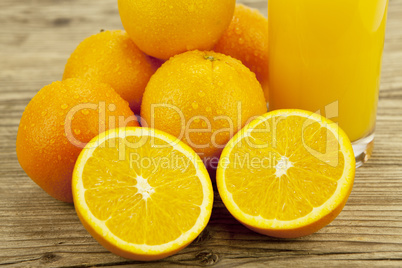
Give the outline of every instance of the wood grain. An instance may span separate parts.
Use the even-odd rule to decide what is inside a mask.
[[[374,154],[368,164],[358,170],[353,191],[344,210],[334,222],[314,235],[297,239],[276,239],[253,233],[241,225],[229,214],[216,194],[212,218],[207,228],[190,246],[174,256],[160,261],[148,263],[130,261],[111,254],[101,246],[90,236],[79,222],[73,206],[54,200],[33,183],[19,166],[15,152],[15,141],[19,120],[26,105],[39,89],[55,80],[60,80],[67,58],[79,42],[102,29],[122,28],[115,0],[1,0],[0,6],[0,265],[7,267],[91,267],[101,266],[116,267],[136,265],[140,267],[159,266],[203,266],[214,265],[218,267],[248,266],[253,267],[273,266],[278,267],[321,267],[325,266],[364,267],[402,267],[402,0],[390,0],[379,107],[376,142]],[[266,0],[243,0],[246,4],[258,8],[266,15],[267,9]]]

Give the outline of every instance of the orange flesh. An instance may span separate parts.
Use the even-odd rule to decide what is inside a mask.
[[[183,233],[191,229],[195,224],[201,212],[201,206],[204,197],[201,183],[196,174],[196,169],[187,156],[169,146],[166,141],[153,137],[153,144],[168,145],[161,149],[147,141],[141,146],[123,146],[129,144],[136,144],[140,141],[141,137],[111,138],[99,146],[88,160],[82,174],[83,185],[85,189],[85,200],[92,214],[98,219],[104,222],[112,233],[126,242],[137,244],[160,245],[175,240]],[[118,150],[112,146],[126,149],[123,154]]]
[[[265,219],[275,219],[283,221],[295,220],[309,214],[313,209],[321,206],[333,195],[338,185],[338,181],[342,176],[345,164],[343,154],[340,150],[340,146],[335,135],[315,121],[298,116],[291,116],[283,117],[274,117],[257,125],[251,133],[234,145],[229,157],[229,164],[224,173],[227,189],[232,195],[234,201],[243,212],[253,216],[259,216]],[[275,135],[275,133],[287,133],[284,135]]]

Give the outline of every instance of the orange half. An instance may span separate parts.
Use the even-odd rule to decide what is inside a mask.
[[[217,186],[222,200],[229,211],[234,217],[246,226],[254,231],[274,237],[291,238],[312,234],[328,224],[341,212],[352,190],[355,172],[355,160],[351,144],[345,133],[333,122],[317,114],[300,110],[278,110],[266,114],[254,120],[234,136],[223,150],[217,172]]]
[[[88,231],[99,243],[112,252],[123,257],[136,260],[154,260],[164,258],[177,252],[189,244],[198,236],[208,223],[211,213],[213,201],[213,190],[209,176],[202,162],[196,153],[189,147],[172,136],[161,131],[146,128],[134,127],[110,130],[93,139],[83,150],[78,159],[74,170],[72,186],[75,208],[81,221]]]

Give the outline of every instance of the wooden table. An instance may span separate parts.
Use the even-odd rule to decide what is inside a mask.
[[[15,151],[15,142],[19,120],[26,105],[38,90],[55,80],[60,80],[67,58],[81,40],[101,29],[122,28],[118,13],[116,0],[1,0],[0,9],[0,265],[8,267],[42,266],[47,267],[108,266],[129,266],[135,264],[140,266],[213,265],[227,267],[242,265],[254,267],[259,266],[327,267],[338,266],[362,267],[375,266],[402,266],[402,0],[390,0],[388,23],[379,106],[376,145],[373,157],[364,167],[358,169],[354,188],[346,207],[336,220],[317,233],[304,238],[281,240],[253,233],[238,223],[226,210],[217,193],[211,221],[205,231],[188,247],[172,257],[154,263],[144,263],[127,260],[114,255],[103,248],[90,236],[78,220],[73,205],[54,200],[29,179],[18,163]],[[266,0],[242,0],[248,4],[259,9],[266,14]]]

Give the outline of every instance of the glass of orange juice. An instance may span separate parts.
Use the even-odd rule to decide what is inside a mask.
[[[376,116],[380,79],[382,53],[383,49],[388,5],[388,0],[268,0],[269,36],[269,109],[296,108],[320,113],[338,123],[347,134],[352,142],[356,160],[357,166],[362,165],[370,157],[373,147]]]

